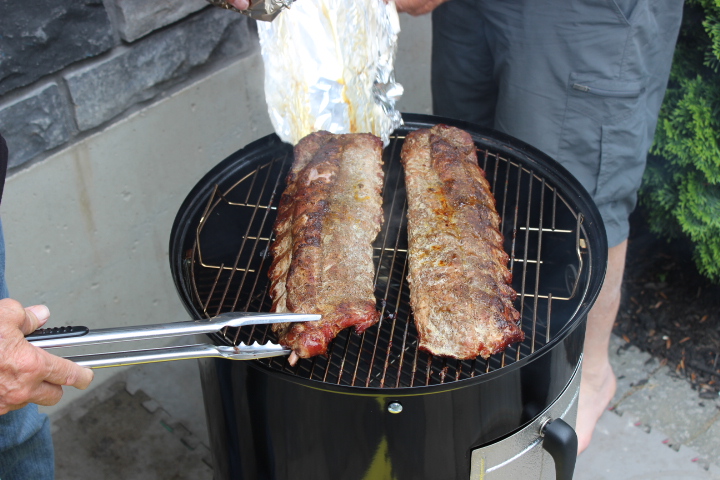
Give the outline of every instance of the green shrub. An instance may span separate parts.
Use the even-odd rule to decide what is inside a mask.
[[[699,271],[716,283],[720,283],[720,0],[687,0],[684,19],[675,54],[669,85],[661,111],[655,138],[640,194],[640,202],[648,213],[648,220],[654,233],[670,238],[685,236],[692,241],[694,259]]]

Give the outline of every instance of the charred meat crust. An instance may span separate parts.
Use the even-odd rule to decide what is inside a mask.
[[[508,256],[502,248],[503,239],[499,230],[500,218],[495,208],[495,201],[484,173],[478,165],[474,142],[468,133],[453,127],[438,125],[430,129],[418,130],[407,135],[400,158],[405,169],[408,204],[409,268],[410,301],[419,335],[419,347],[436,355],[467,359],[479,356],[486,358],[505,349],[509,344],[523,340],[524,334],[517,324],[520,316],[513,304],[517,293],[511,288],[512,275],[507,268]]]
[[[319,131],[306,137],[295,146],[295,157],[278,210],[278,216],[274,226],[275,240],[271,248],[273,259],[269,273],[271,284],[272,312],[318,313],[324,317],[318,322],[273,325],[281,343],[292,349],[297,356],[305,358],[325,353],[329,343],[343,329],[353,326],[358,334],[379,320],[374,293],[374,272],[372,244],[382,225],[382,141],[371,134],[353,134],[337,135]]]

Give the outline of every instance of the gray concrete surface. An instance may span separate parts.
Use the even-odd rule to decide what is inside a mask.
[[[173,479],[212,480],[212,468],[197,364],[193,360],[136,366],[120,372],[97,388],[89,395],[51,416],[57,453],[57,480]],[[614,337],[612,344],[612,362],[619,379],[619,387],[611,409],[605,412],[598,425],[591,446],[578,458],[576,480],[647,480],[664,478],[720,480],[720,465],[718,457],[720,450],[720,400],[701,399],[685,380],[676,378],[671,370],[650,356]]]
[[[618,379],[618,389],[609,409],[602,416],[594,434],[592,444],[578,459],[576,474],[577,480],[644,479],[720,479],[720,399],[701,399],[687,381],[675,375],[673,370],[648,354],[614,336],[611,343],[611,361]]]

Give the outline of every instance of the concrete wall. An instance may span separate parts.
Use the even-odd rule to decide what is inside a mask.
[[[227,63],[258,50],[253,23],[243,16],[211,7],[203,0],[150,0],[36,0],[32,2],[0,2],[0,128],[10,147],[9,167],[14,170],[25,167],[77,142],[123,118],[137,109],[157,101],[180,87],[200,80]]]
[[[0,211],[7,240],[7,275],[11,296],[26,304],[47,303],[52,314],[49,326],[74,324],[97,328],[164,322],[187,318],[171,280],[168,259],[168,241],[173,218],[189,190],[214,165],[242,146],[272,132],[264,101],[262,60],[256,51],[221,68],[170,95],[163,95],[150,105],[117,119],[74,144],[9,175]],[[398,106],[402,111],[430,113],[429,73],[429,17],[416,19],[401,14],[402,30],[396,67],[398,80],[407,91]],[[46,411],[51,413],[67,405],[82,393],[68,388],[62,402]],[[96,386],[117,373],[118,369],[96,370]]]

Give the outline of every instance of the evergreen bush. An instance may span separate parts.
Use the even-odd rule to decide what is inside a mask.
[[[683,22],[676,50],[667,93],[661,110],[654,142],[640,193],[640,202],[648,213],[648,221],[653,232],[668,238],[688,237],[693,245],[693,256],[699,271],[716,283],[720,283],[720,0],[687,0]]]

